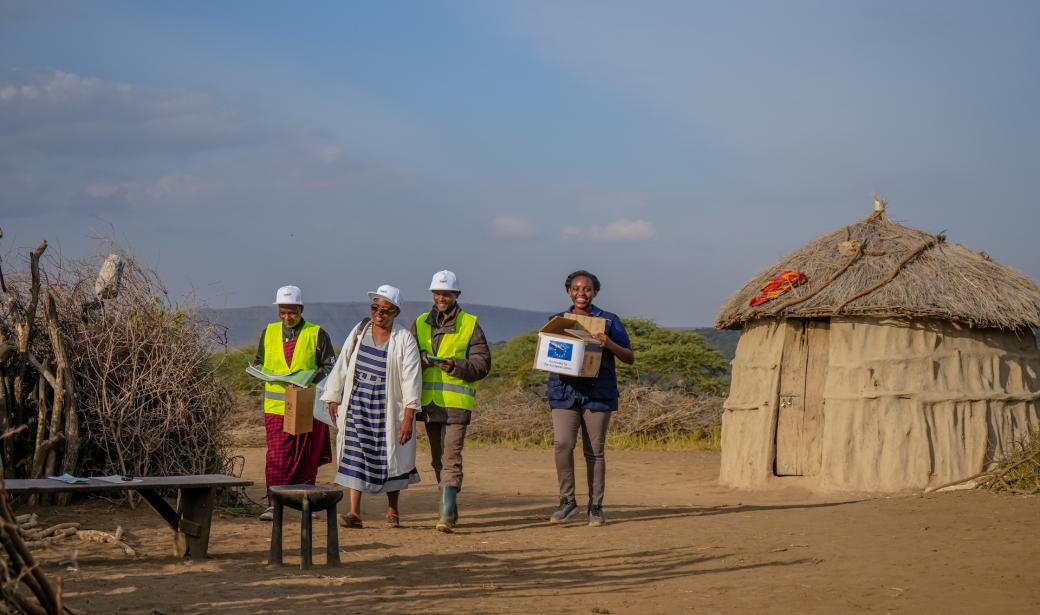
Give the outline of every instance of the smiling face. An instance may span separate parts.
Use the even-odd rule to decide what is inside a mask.
[[[567,291],[575,308],[580,311],[587,311],[590,307],[596,295],[593,280],[585,276],[577,276],[572,281]]]
[[[303,306],[299,305],[279,305],[278,308],[279,314],[279,318],[285,327],[289,328],[293,328],[300,322],[303,309]]]
[[[395,318],[399,311],[397,307],[387,300],[378,297],[373,300],[370,308],[373,325],[383,329],[389,329],[391,328]]]
[[[432,291],[433,297],[433,302],[437,310],[442,313],[450,311],[455,305],[457,301],[458,293],[451,291],[446,291],[437,290]]]

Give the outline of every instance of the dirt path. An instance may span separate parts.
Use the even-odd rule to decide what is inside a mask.
[[[78,549],[78,572],[64,572],[68,603],[95,613],[543,613],[827,613],[867,611],[885,613],[1038,613],[1040,604],[1040,499],[972,492],[866,500],[821,498],[797,491],[751,494],[720,489],[714,483],[719,455],[710,453],[608,452],[608,527],[596,529],[577,523],[555,528],[546,523],[555,483],[550,451],[468,450],[466,488],[461,497],[462,526],[456,535],[440,535],[432,529],[438,494],[430,472],[423,472],[423,483],[402,495],[404,529],[381,528],[382,498],[365,500],[366,529],[342,531],[344,567],[303,572],[291,566],[275,569],[265,566],[271,525],[255,520],[221,516],[215,520],[210,560],[182,563],[170,556],[170,534],[150,510],[131,511],[98,503],[40,510],[46,521],[76,520],[93,529],[128,528],[140,555],[132,560],[110,545],[67,543],[40,553],[49,571],[59,573],[57,562]],[[245,449],[247,476],[258,483],[254,497],[262,493],[263,449]],[[324,562],[324,530],[316,530],[316,562]],[[329,465],[321,478],[332,478]],[[298,562],[290,549],[288,563]]]

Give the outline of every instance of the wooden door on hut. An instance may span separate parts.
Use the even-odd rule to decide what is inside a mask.
[[[829,350],[829,320],[785,319],[786,328],[781,362],[776,436],[775,475],[780,476],[813,476],[819,473],[822,456],[822,441],[824,417],[824,391]]]

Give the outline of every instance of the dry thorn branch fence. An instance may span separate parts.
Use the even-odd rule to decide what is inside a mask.
[[[224,339],[224,328],[201,318],[195,302],[173,302],[157,275],[117,248],[107,259],[100,279],[96,262],[66,262],[54,257],[41,264],[45,242],[30,255],[29,273],[8,274],[0,304],[0,429],[25,424],[29,429],[3,443],[3,476],[38,478],[67,472],[74,475],[166,475],[223,472],[229,470],[229,444],[225,427],[232,405],[231,393],[213,374],[209,356]]]

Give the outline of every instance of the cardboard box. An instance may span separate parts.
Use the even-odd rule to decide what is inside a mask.
[[[292,435],[297,435],[312,432],[313,426],[314,388],[303,388],[289,384],[285,393],[285,409],[283,430]]]
[[[606,327],[606,319],[566,313],[562,316],[555,317],[539,330],[538,343],[533,368],[545,371],[578,377],[597,377],[602,359],[602,349],[593,336],[594,333],[603,333]]]

